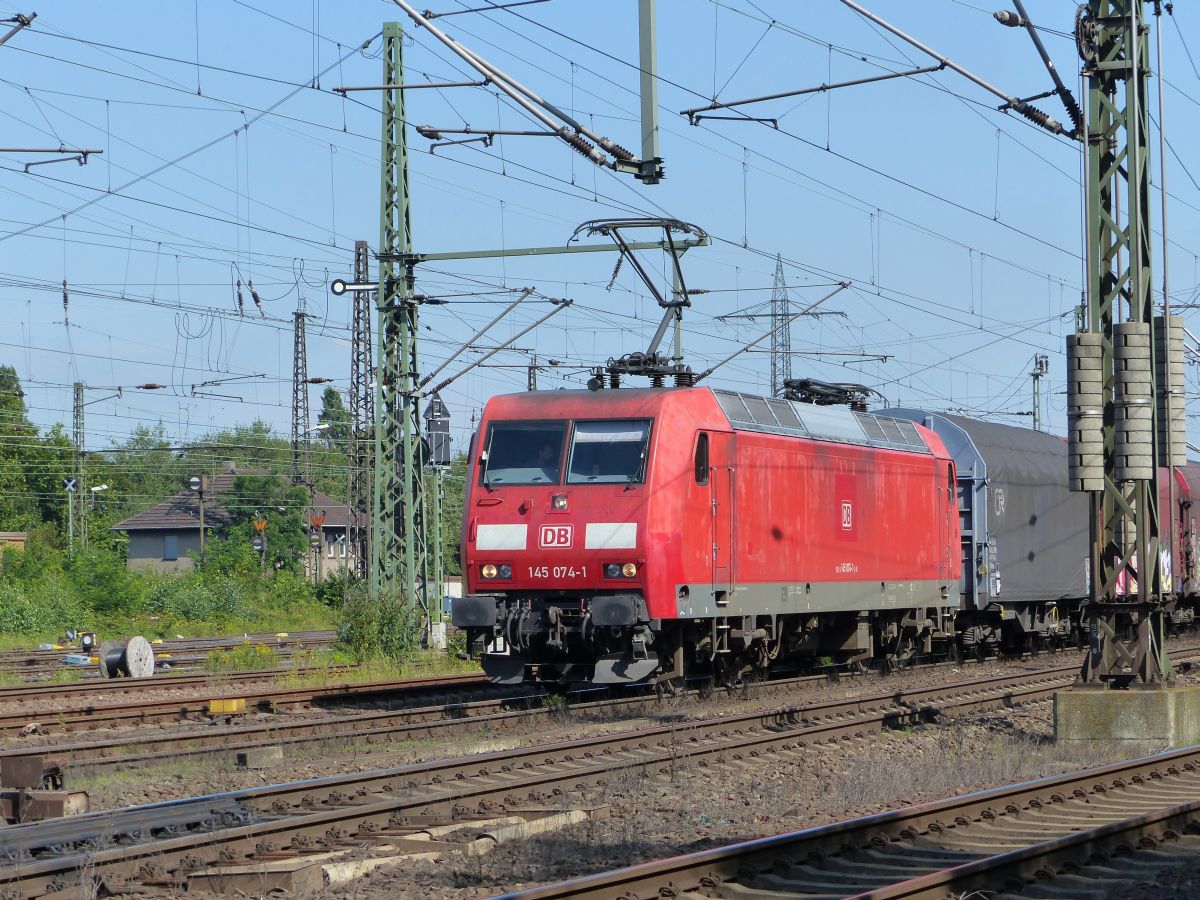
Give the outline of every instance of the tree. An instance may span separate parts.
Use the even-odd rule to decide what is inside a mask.
[[[465,453],[460,453],[453,458],[449,467],[442,480],[443,490],[441,513],[441,538],[445,568],[448,575],[461,575],[461,541],[465,484],[469,466],[469,459]]]
[[[345,450],[349,445],[351,430],[351,421],[349,412],[344,403],[340,393],[331,386],[325,388],[321,398],[322,408],[318,416],[318,423],[329,426],[322,432],[322,438],[328,447]]]
[[[0,530],[28,530],[46,522],[61,526],[65,519],[65,495],[62,481],[71,471],[72,445],[59,425],[43,437],[28,416],[20,381],[15,368],[0,365]]]
[[[304,514],[308,499],[304,488],[286,482],[276,475],[239,475],[234,480],[228,497],[222,497],[222,503],[231,515],[221,538],[210,541],[206,547],[204,565],[205,570],[228,572],[256,570],[260,565],[259,555],[250,545],[257,533],[252,520],[256,517],[267,518],[267,524],[263,534],[267,542],[266,561],[269,569],[281,569],[296,572],[308,551],[307,531]]]

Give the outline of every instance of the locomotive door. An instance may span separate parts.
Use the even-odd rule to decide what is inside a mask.
[[[727,433],[711,433],[710,466],[711,548],[713,597],[717,604],[726,604],[733,589],[734,569],[733,561],[734,557],[735,500],[734,435]]]
[[[947,461],[945,465],[945,499],[940,504],[942,508],[938,517],[941,522],[941,545],[939,569],[941,580],[948,584],[953,566],[953,559],[962,553],[961,543],[955,541],[952,516],[958,517],[958,490],[953,465]],[[939,499],[942,493],[939,489],[938,493]]]

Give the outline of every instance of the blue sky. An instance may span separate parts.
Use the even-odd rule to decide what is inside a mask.
[[[781,126],[711,120],[693,128],[679,109],[929,64],[927,59],[832,0],[658,0],[661,144],[668,179],[654,187],[596,168],[555,140],[517,137],[436,150],[409,127],[415,249],[433,251],[562,244],[585,219],[665,213],[705,228],[714,244],[686,256],[687,285],[705,289],[687,315],[686,360],[699,371],[766,329],[766,321],[716,318],[765,304],[779,253],[797,305],[815,298],[846,277],[855,284],[825,306],[846,315],[796,322],[792,349],[887,357],[795,356],[794,374],[869,384],[893,403],[996,414],[1029,410],[1032,356],[1050,354],[1046,412],[1055,431],[1065,427],[1063,342],[1081,293],[1079,146],[995,110],[998,100],[950,71],[761,105]],[[406,20],[389,1],[275,3],[271,0],[102,4],[69,0],[27,9],[3,0],[2,13],[39,11],[34,25],[0,48],[0,142],[9,147],[80,146],[105,150],[83,167],[67,162],[21,170],[35,155],[0,154],[0,361],[17,366],[38,423],[69,422],[72,380],[97,387],[155,382],[169,386],[89,405],[89,448],[108,447],[139,423],[159,423],[180,443],[222,426],[260,418],[287,434],[293,312],[303,296],[310,312],[309,370],[344,389],[349,378],[348,303],[328,293],[329,279],[350,274],[355,239],[378,243],[379,119],[377,94],[336,95],[333,86],[379,84],[381,22]],[[418,270],[418,291],[431,294],[479,292],[423,311],[423,369],[428,372],[508,301],[505,291],[526,286],[576,303],[517,344],[565,365],[541,374],[542,387],[582,387],[585,368],[644,345],[657,322],[657,310],[627,266],[609,291],[613,254],[428,264]],[[638,148],[637,7],[634,0],[555,0],[505,11],[440,19],[454,37],[626,147]],[[977,0],[873,1],[872,9],[1012,94],[1039,94],[1051,85],[1025,33],[999,26]],[[1179,39],[1200,55],[1200,17],[1183,3],[1166,29],[1168,138],[1179,151],[1196,145],[1200,81]],[[529,122],[491,88],[409,91],[409,126],[529,128]],[[1177,302],[1192,299],[1198,282],[1200,163],[1169,159],[1172,294]],[[488,395],[524,388],[526,353],[502,353],[445,392],[458,445]],[[1071,2],[1027,0],[1067,84],[1079,89]],[[404,52],[409,80],[463,80],[466,68],[425,33],[414,33]],[[718,372],[712,383],[760,392],[769,382],[769,356],[751,351]],[[488,335],[502,341],[547,311],[535,296]],[[262,319],[244,288],[245,316],[238,314],[233,281],[253,280],[268,318]],[[444,0],[441,10],[487,5]],[[666,279],[662,259],[649,255],[648,265]],[[1062,120],[1062,110],[1052,98],[1041,105]]]

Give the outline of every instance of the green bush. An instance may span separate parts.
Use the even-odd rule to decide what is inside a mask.
[[[44,635],[61,632],[64,628],[78,626],[91,620],[92,612],[78,601],[62,583],[54,584],[60,579],[50,579],[31,585],[27,585],[6,580],[0,582],[0,633],[28,635]]]
[[[202,570],[206,573],[221,575],[247,574],[258,573],[264,569],[259,552],[254,550],[250,543],[250,539],[243,534],[239,534],[235,537],[225,538],[210,538],[206,544]]]
[[[136,614],[143,607],[147,586],[147,579],[133,575],[126,570],[124,560],[114,553],[95,549],[79,550],[73,559],[68,561],[67,571],[76,595],[89,598],[92,607],[99,613],[113,613]]]
[[[93,630],[106,637],[134,634],[161,636],[320,629],[334,627],[342,586],[323,588],[327,605],[319,600],[313,585],[297,572],[284,569],[276,571],[241,571],[236,563],[226,571],[201,571],[176,575],[126,571],[123,550],[111,542],[94,541],[89,549],[78,548],[73,558],[65,550],[54,546],[52,531],[32,534],[25,550],[0,550],[0,635],[52,639],[69,626]]]
[[[315,588],[316,596],[319,602],[330,608],[340,609],[346,597],[359,581],[352,574],[345,570],[338,570],[331,574],[320,582]]]
[[[243,616],[247,611],[244,592],[233,578],[226,576],[203,576],[191,574],[184,574],[159,580],[149,591],[146,601],[146,612],[184,621],[220,622]]]
[[[339,638],[348,645],[360,660],[380,656],[403,661],[411,658],[419,650],[421,631],[420,615],[411,604],[404,603],[394,594],[382,597],[378,602],[371,602],[367,597],[365,586],[361,583],[353,586],[347,596],[339,629]]]

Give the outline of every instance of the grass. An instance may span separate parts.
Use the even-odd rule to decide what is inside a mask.
[[[127,769],[98,771],[88,769],[85,763],[71,774],[71,790],[80,790],[98,796],[105,791],[115,791],[141,786],[167,783],[172,780],[183,781],[193,778],[212,778],[231,770],[227,761],[207,756],[190,758],[186,757],[149,766],[134,766]],[[227,786],[231,788],[235,786],[231,780]],[[189,792],[184,790],[179,793],[185,795]]]
[[[279,664],[279,655],[274,649],[264,644],[246,641],[238,646],[210,651],[205,658],[205,667],[210,673],[219,674],[233,672],[267,670],[277,668]]]
[[[328,631],[337,630],[339,611],[324,607],[310,608],[287,611],[268,610],[251,616],[213,621],[182,620],[154,615],[127,616],[96,615],[79,626],[96,633],[97,641],[141,635],[149,639],[204,638],[251,634],[274,634],[279,632]],[[38,634],[0,633],[0,651],[23,651],[36,649],[39,643],[57,643],[62,634],[44,633]],[[64,653],[73,649],[65,646]]]
[[[276,677],[276,684],[281,687],[304,687],[323,686],[335,683],[362,683],[477,673],[481,670],[477,663],[460,660],[441,651],[421,651],[410,660],[399,661],[384,657],[358,658],[346,649],[334,648],[301,651],[291,657],[291,671]]]
[[[897,805],[897,797],[909,802],[918,796],[951,796],[982,784],[1003,785],[1060,772],[1093,767],[1137,755],[1117,743],[1058,744],[1021,735],[996,734],[983,747],[979,738],[953,726],[943,727],[881,733],[864,751],[831,768],[826,777],[826,794],[848,810],[868,811],[879,807]],[[887,760],[903,753],[904,765],[888,765]]]

